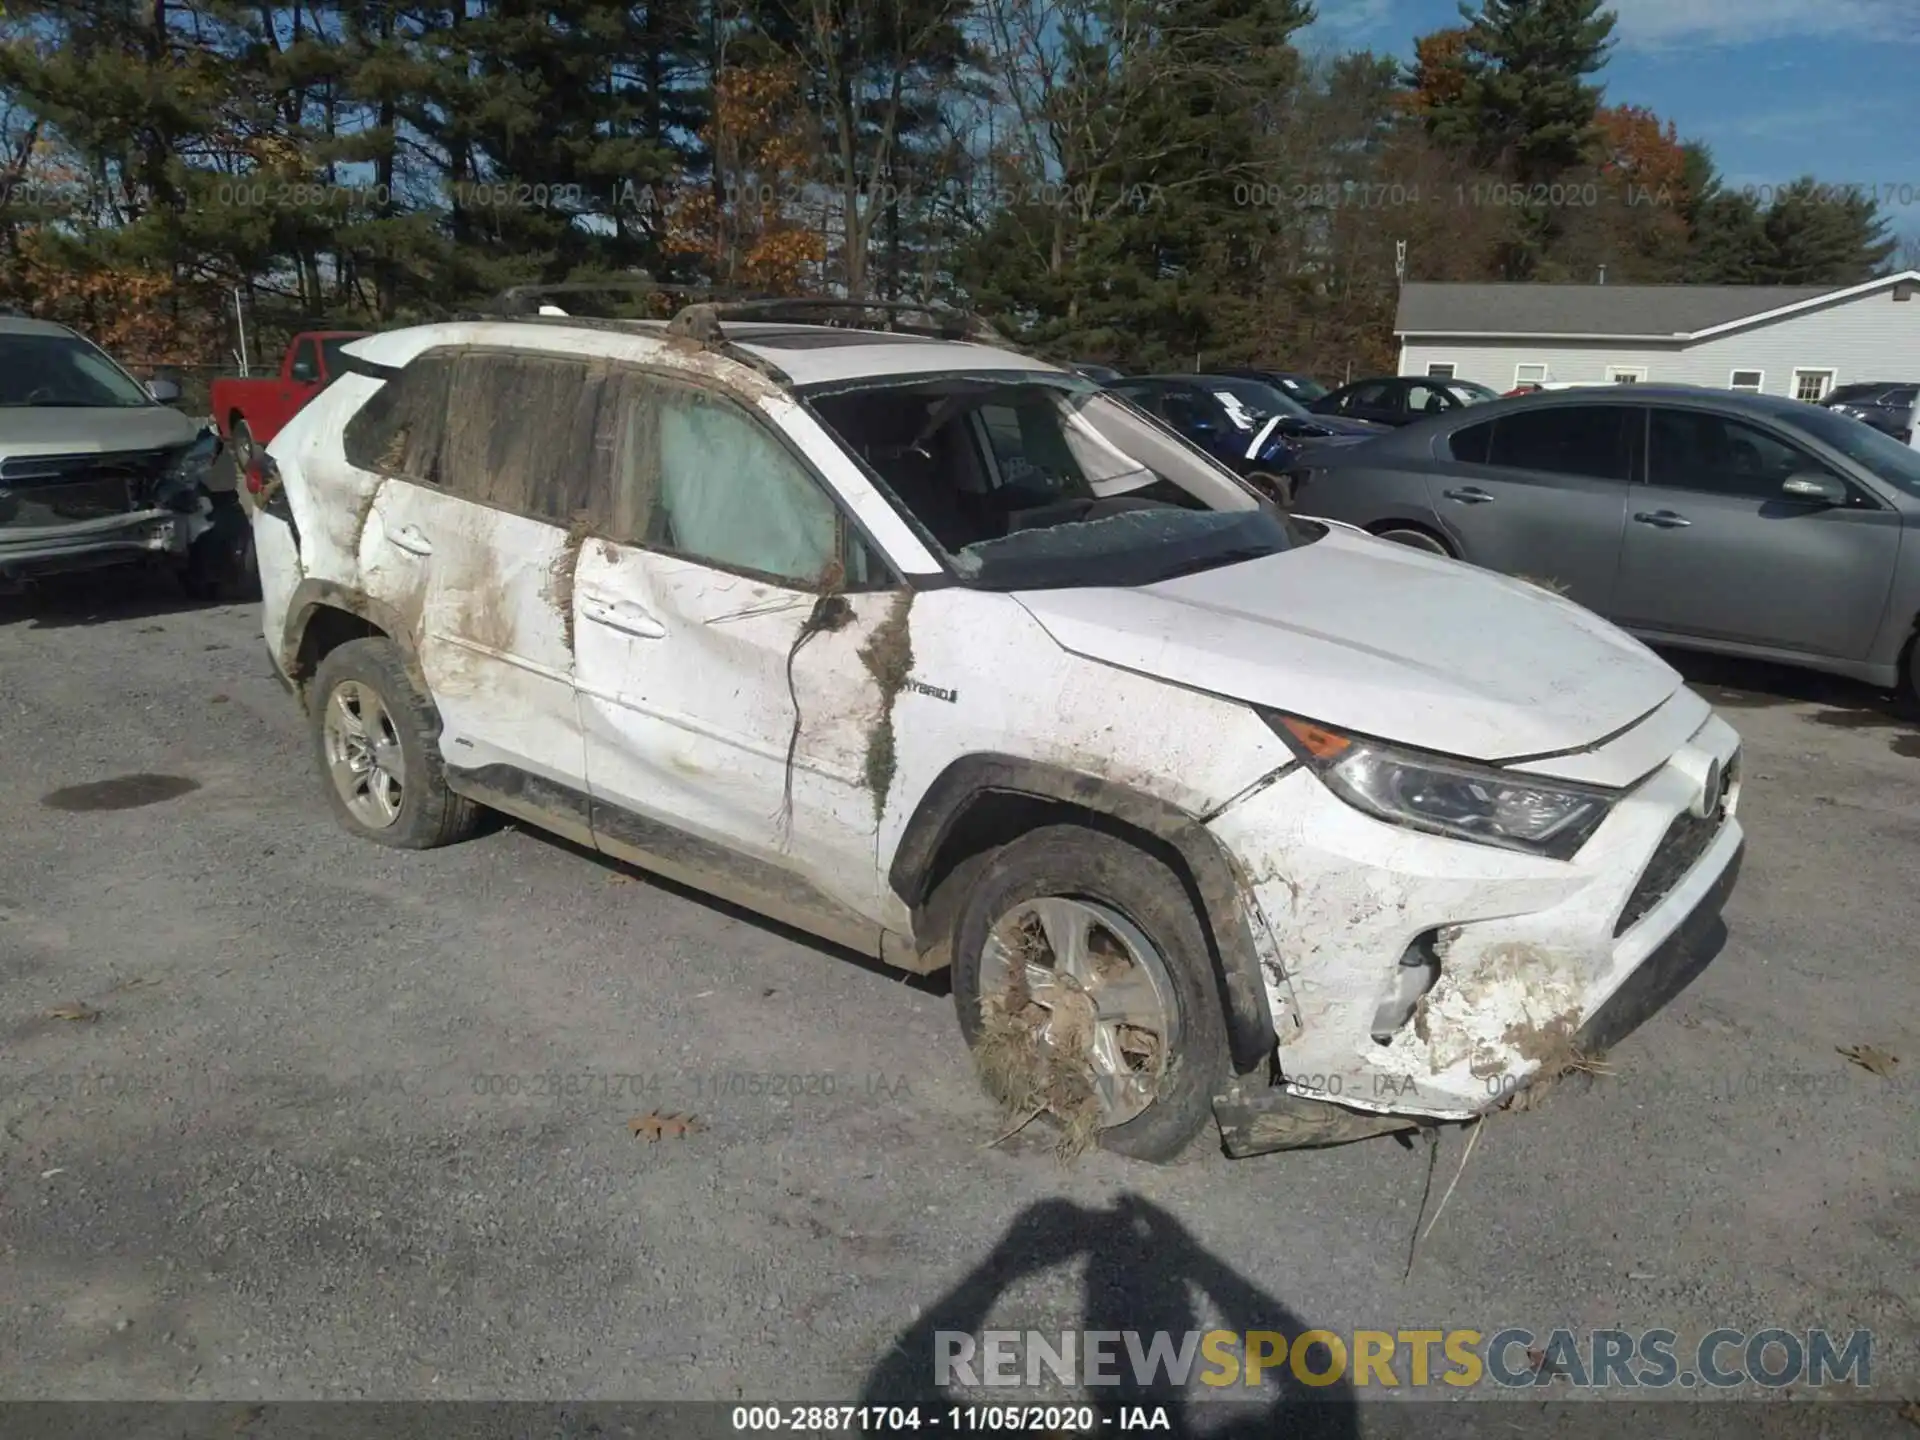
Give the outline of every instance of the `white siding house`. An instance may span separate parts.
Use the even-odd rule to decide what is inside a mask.
[[[1730,388],[1817,400],[1839,384],[1920,380],[1920,271],[1910,271],[1846,288],[1658,285],[1450,284],[1409,283],[1402,288],[1396,325],[1403,375],[1448,375],[1505,391],[1525,382],[1642,381]]]

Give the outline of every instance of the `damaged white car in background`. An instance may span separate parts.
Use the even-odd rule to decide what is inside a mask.
[[[414,849],[462,838],[480,805],[498,808],[920,973],[949,967],[962,1030],[998,1098],[1130,1155],[1170,1158],[1216,1120],[1233,1154],[1325,1143],[1479,1113],[1607,1048],[1670,997],[1703,962],[1742,854],[1737,737],[1669,666],[1624,633],[1546,590],[1275,509],[1220,465],[1127,402],[947,319],[875,332],[787,320],[767,304],[693,307],[672,324],[531,317],[416,327],[349,346],[353,369],[295,418],[250,476],[268,648],[307,706],[326,795],[348,830]]]

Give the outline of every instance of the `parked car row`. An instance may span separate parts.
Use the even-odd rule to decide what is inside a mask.
[[[1820,402],[1826,408],[1863,422],[1905,443],[1913,440],[1916,403],[1920,398],[1920,383],[1908,382],[1860,382],[1837,387]]]
[[[1146,410],[1275,499],[1287,499],[1287,473],[1312,448],[1324,444],[1348,444],[1386,432],[1387,427],[1372,422],[1315,414],[1268,382],[1235,374],[1201,375],[1176,374],[1125,378],[1107,383],[1106,390]]]

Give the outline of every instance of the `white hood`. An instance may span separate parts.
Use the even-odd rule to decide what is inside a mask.
[[[1056,641],[1072,653],[1408,746],[1486,761],[1547,755],[1592,745],[1647,715],[1680,689],[1683,678],[1645,646],[1593,613],[1536,586],[1337,527],[1301,549],[1139,588],[1090,588],[1026,591],[1016,596]]]

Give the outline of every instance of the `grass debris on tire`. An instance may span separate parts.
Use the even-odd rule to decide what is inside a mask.
[[[1152,1162],[1173,1160],[1212,1124],[1213,1086],[1229,1072],[1225,1020],[1203,927],[1181,879],[1165,860],[1114,835],[1073,824],[1042,828],[1003,848],[981,869],[962,906],[955,933],[953,980],[956,1009],[985,1088],[1016,1126],[1044,1114],[1058,1124],[1063,1159],[1094,1145]]]

